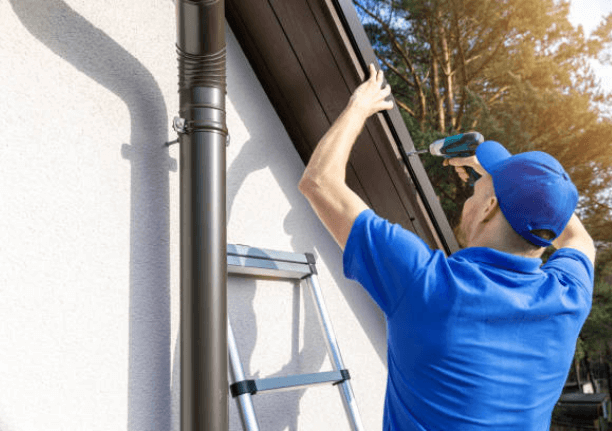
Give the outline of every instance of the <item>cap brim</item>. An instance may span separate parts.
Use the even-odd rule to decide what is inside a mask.
[[[478,146],[476,150],[476,155],[483,168],[490,174],[493,169],[501,162],[511,157],[512,155],[508,150],[499,143],[495,141],[485,141]]]

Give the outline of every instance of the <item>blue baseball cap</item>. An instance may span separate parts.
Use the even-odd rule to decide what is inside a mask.
[[[547,240],[536,235],[531,231],[543,229],[552,231],[557,238],[563,231],[575,211],[578,201],[577,189],[560,163],[553,157],[546,153],[537,151],[521,153],[514,156],[499,143],[494,141],[485,141],[476,148],[476,155],[483,168],[491,175],[495,192],[501,211],[514,230],[532,244],[542,247],[550,246],[553,240]]]

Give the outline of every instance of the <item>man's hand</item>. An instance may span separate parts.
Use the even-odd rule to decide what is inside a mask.
[[[377,72],[374,65],[370,63],[369,67],[370,77],[360,85],[355,91],[351,97],[348,104],[347,109],[358,111],[365,119],[379,111],[393,109],[393,101],[387,99],[391,92],[391,88],[388,84],[382,87],[384,75],[381,69]]]
[[[476,155],[468,157],[457,157],[443,160],[443,166],[454,166],[456,171],[460,178],[463,182],[467,182],[469,179],[469,175],[465,167],[470,167],[476,171],[479,175],[483,176],[488,174],[482,166],[478,160]]]

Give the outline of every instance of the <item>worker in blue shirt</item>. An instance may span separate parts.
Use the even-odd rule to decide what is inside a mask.
[[[376,215],[345,183],[345,171],[351,149],[370,114],[393,108],[388,85],[383,88],[383,74],[370,65],[370,77],[356,89],[347,106],[317,145],[298,187],[342,249],[345,276],[360,282],[384,312],[387,320],[388,374],[383,422],[385,431],[405,430],[484,431],[549,430],[552,411],[568,375],[578,334],[589,313],[592,300],[595,251],[593,241],[575,214],[578,192],[560,163],[547,153],[533,151],[512,156],[503,146],[490,140],[480,144],[474,157],[449,159],[445,164],[453,166],[464,181],[468,179],[465,167],[473,167],[482,177],[475,182],[473,194],[465,203],[456,236],[463,249],[447,257],[441,250],[433,250],[413,233]],[[557,251],[542,265],[541,255],[549,244]]]

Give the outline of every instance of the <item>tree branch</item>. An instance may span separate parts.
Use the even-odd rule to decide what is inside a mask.
[[[444,77],[444,84],[446,91],[445,97],[448,121],[451,127],[455,128],[457,123],[456,123],[454,91],[454,84],[450,52],[447,32],[442,19],[442,15],[439,6],[434,10],[434,14],[431,27],[435,28],[441,50],[442,62],[442,70]]]
[[[486,102],[488,106],[489,105],[493,103],[493,102],[501,97],[502,93],[510,88],[510,86],[505,86],[501,88]]]
[[[412,82],[402,73],[385,58],[377,54],[378,57],[386,67],[393,72],[403,81],[409,86],[413,88],[417,88],[414,82]]]
[[[499,49],[503,44],[504,40],[504,38],[502,37],[491,55],[482,62],[479,68],[468,77],[468,81],[470,81],[475,77],[479,75],[481,71],[485,68],[496,55]]]
[[[462,46],[456,8],[456,4],[452,3],[454,7],[452,15],[453,19],[453,24],[457,47],[459,54],[461,75],[462,79],[460,104],[455,121],[453,125],[457,131],[461,131],[461,123],[465,110],[465,106],[467,98],[468,77],[467,74],[467,64],[464,51]]]
[[[427,33],[429,40],[431,61],[432,81],[432,94],[434,101],[438,126],[438,130],[444,134],[446,127],[446,121],[443,100],[440,93],[439,74],[439,59],[436,41],[430,16],[427,13],[426,20],[428,29]]]
[[[399,107],[403,109],[409,114],[415,118],[417,118],[417,116],[415,112],[404,103],[398,99],[396,98],[395,97],[395,102],[398,106]]]

